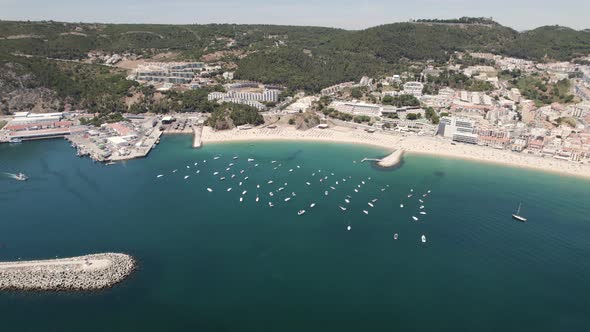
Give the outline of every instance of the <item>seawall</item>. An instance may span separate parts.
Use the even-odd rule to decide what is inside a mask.
[[[127,278],[136,269],[136,262],[130,255],[118,253],[102,253],[68,258],[30,261],[4,262],[0,263],[0,290],[24,290],[57,291],[96,290],[111,287]]]
[[[400,148],[378,162],[377,163],[378,166],[387,168],[396,166],[397,165],[401,162],[404,154],[405,150]]]

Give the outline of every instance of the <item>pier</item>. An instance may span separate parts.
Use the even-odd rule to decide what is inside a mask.
[[[95,290],[111,287],[127,278],[136,268],[135,260],[127,254],[115,253],[103,253],[69,258],[29,261],[4,262],[0,264],[0,290],[36,290],[40,291]]]
[[[193,136],[194,134],[193,141],[193,148],[198,148],[202,147],[202,141],[201,139],[203,127],[201,126],[194,126],[193,129]]]

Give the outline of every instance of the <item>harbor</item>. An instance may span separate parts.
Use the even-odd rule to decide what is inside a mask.
[[[5,262],[0,263],[0,290],[45,291],[80,291],[97,290],[111,287],[127,278],[136,269],[136,262],[130,255],[118,253],[103,253],[76,257],[57,259],[27,261]]]

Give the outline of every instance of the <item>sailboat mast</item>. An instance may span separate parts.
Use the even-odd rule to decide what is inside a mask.
[[[517,211],[517,215],[521,215],[520,214],[521,203],[519,203],[518,210]]]

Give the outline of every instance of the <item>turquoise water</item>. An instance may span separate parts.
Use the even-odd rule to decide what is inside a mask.
[[[0,317],[3,331],[364,331],[583,331],[590,322],[590,221],[587,204],[590,197],[590,181],[473,162],[409,155],[401,168],[387,172],[353,160],[383,156],[385,151],[365,147],[311,143],[247,143],[208,145],[200,150],[190,149],[190,137],[167,137],[148,158],[107,167],[77,156],[65,141],[57,140],[0,146],[0,260],[53,258],[109,251],[128,252],[138,258],[141,267],[133,277],[112,289],[91,293],[0,293]],[[520,200],[529,223],[519,223],[510,219]],[[27,182],[15,181],[5,174],[22,171],[31,177]],[[424,200],[426,215],[420,215],[418,197]],[[285,185],[285,189],[271,197],[267,193]],[[288,203],[282,200],[293,192],[297,193]],[[422,233],[428,238],[426,244],[419,241]],[[225,169],[229,163],[236,163],[228,173]],[[255,203],[258,183],[260,202]],[[300,217],[297,213],[301,208],[308,211]],[[376,198],[373,209],[366,203]],[[320,174],[329,178],[319,183]],[[245,189],[244,202],[238,200]],[[350,194],[350,205],[343,201]],[[431,189],[427,198],[420,195]],[[268,207],[269,198],[276,206]]]

